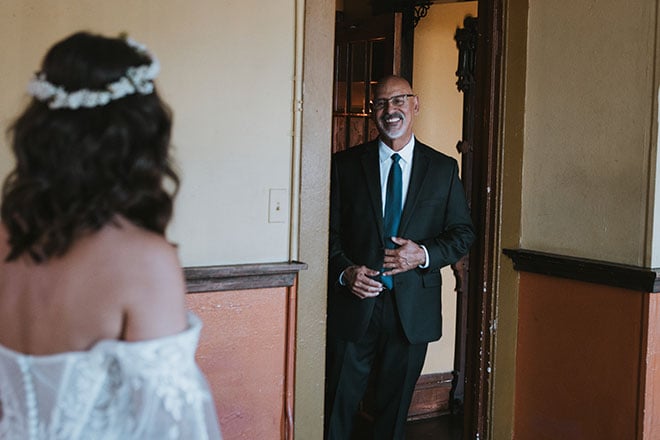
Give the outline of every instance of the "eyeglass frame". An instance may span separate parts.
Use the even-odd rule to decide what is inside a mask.
[[[373,110],[381,110],[385,108],[388,103],[397,108],[401,107],[406,103],[405,98],[415,97],[415,94],[399,94],[401,95],[396,95],[389,98],[378,98],[380,99],[370,101],[370,105]],[[401,102],[402,103],[397,105],[392,101],[400,98],[405,100]]]

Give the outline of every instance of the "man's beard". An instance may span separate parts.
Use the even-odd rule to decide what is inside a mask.
[[[383,116],[377,120],[377,125],[383,135],[392,140],[397,139],[403,135],[406,131],[407,127],[405,123],[406,121],[405,116],[402,112],[398,111],[394,111]],[[397,116],[400,120],[401,127],[394,129],[389,127],[386,121],[387,119],[396,118]]]

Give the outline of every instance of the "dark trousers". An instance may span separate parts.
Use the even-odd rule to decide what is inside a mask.
[[[350,342],[330,337],[328,341],[328,352],[325,433],[326,440],[350,440],[355,416],[360,402],[364,395],[373,365],[377,363],[377,375],[374,379],[375,389],[374,440],[404,439],[405,424],[415,385],[422,369],[428,344],[410,344],[404,334],[401,326],[393,296],[395,292],[385,291],[378,296],[367,332],[358,342]]]

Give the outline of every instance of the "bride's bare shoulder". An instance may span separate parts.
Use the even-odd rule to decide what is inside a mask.
[[[124,219],[120,219],[112,224],[106,225],[102,230],[90,237],[88,245],[81,243],[80,250],[80,258],[100,259],[104,261],[103,266],[118,274],[125,274],[131,277],[131,282],[136,285],[147,283],[153,283],[160,279],[168,279],[171,283],[173,275],[180,275],[181,270],[176,247],[168,241],[161,235],[135,225]]]
[[[176,248],[162,236],[139,227],[122,219],[117,225],[107,227],[100,231],[99,246],[94,252],[103,254],[107,265],[104,270],[111,271],[121,278],[122,294],[125,300],[127,317],[124,338],[129,340],[144,339],[175,333],[185,328],[185,306],[184,301],[185,283]]]
[[[163,254],[172,256],[176,254],[176,247],[169,242],[165,237],[161,235],[138,226],[122,218],[120,218],[115,221],[107,225],[98,233],[99,237],[98,243],[102,246],[108,247],[108,251],[128,254],[138,257],[147,257],[151,258]]]

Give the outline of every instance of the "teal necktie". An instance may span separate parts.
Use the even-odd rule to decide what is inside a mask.
[[[396,152],[391,156],[392,162],[388,177],[385,203],[384,226],[384,237],[385,247],[389,249],[393,249],[397,246],[392,242],[391,237],[397,236],[399,227],[402,209],[402,170],[398,163],[401,158]],[[381,276],[381,281],[388,289],[392,289],[393,285],[393,281],[391,276]]]

